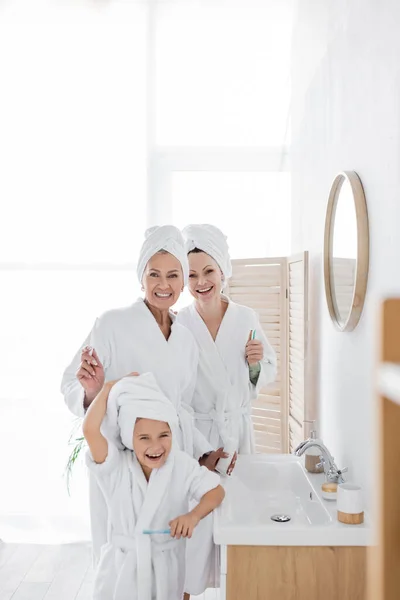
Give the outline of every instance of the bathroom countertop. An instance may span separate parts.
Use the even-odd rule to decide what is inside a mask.
[[[226,497],[223,504],[215,511],[214,524],[214,538],[216,543],[222,545],[343,546],[366,546],[372,544],[372,530],[368,514],[364,512],[364,523],[360,525],[345,525],[337,521],[336,501],[323,499],[321,495],[321,486],[325,479],[324,474],[311,474],[305,471],[303,458],[298,458],[292,455],[251,455],[239,457],[234,474],[222,482],[226,491]],[[272,514],[286,514],[291,516],[290,522],[278,523],[271,520]]]

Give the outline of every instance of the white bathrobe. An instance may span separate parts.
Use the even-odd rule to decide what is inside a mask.
[[[135,371],[139,373],[151,372],[155,375],[158,385],[175,406],[180,420],[181,438],[178,442],[179,446],[190,455],[198,458],[213,449],[204,436],[196,429],[189,406],[191,404],[197,375],[198,351],[196,343],[191,333],[184,327],[175,321],[175,315],[171,312],[173,322],[169,339],[166,339],[152,314],[142,299],[138,299],[134,304],[128,307],[109,311],[96,320],[94,327],[82,346],[89,345],[94,347],[104,367],[106,380],[115,380]],[[90,478],[90,505],[92,536],[94,556],[98,560],[100,546],[105,542],[107,530],[107,512],[105,503],[97,484]],[[80,364],[81,348],[63,375],[61,390],[69,409],[78,416],[84,417],[84,391],[76,376]]]
[[[196,309],[194,303],[180,311],[177,320],[192,332],[197,342],[200,353],[196,386],[192,401],[197,427],[215,448],[227,444],[229,440],[235,440],[238,453],[253,453],[255,448],[253,429],[251,418],[252,401],[257,397],[260,389],[276,378],[276,355],[263,332],[257,315],[251,308],[234,303],[224,296],[223,297],[229,304],[223,319],[215,341],[214,341],[205,324]],[[251,330],[256,330],[256,338],[262,342],[264,350],[264,357],[260,364],[261,370],[256,386],[251,383],[249,377],[249,368],[245,355],[245,348]]]
[[[178,315],[178,321],[192,332],[197,342],[200,353],[197,380],[192,405],[195,412],[196,425],[214,447],[233,445],[239,453],[252,453],[255,449],[253,427],[251,419],[252,401],[256,398],[260,388],[273,381],[276,375],[276,355],[263,332],[258,317],[252,309],[235,303],[222,296],[229,304],[217,335],[215,342],[193,304],[181,310]],[[219,587],[219,555],[212,539],[213,514],[200,523],[188,545],[187,554],[187,572],[186,591],[194,595],[202,594],[207,587]],[[264,358],[261,362],[261,369],[256,387],[251,383],[249,377],[249,368],[245,355],[245,348],[251,330],[256,330],[256,338],[262,341],[264,349]]]
[[[185,540],[175,540],[167,534],[146,535],[142,533],[144,529],[165,530],[172,519],[188,512],[190,500],[200,501],[202,496],[219,485],[219,476],[199,466],[198,462],[180,450],[173,450],[162,468],[153,470],[148,483],[134,453],[129,450],[121,451],[109,442],[109,454],[104,464],[95,464],[88,453],[86,462],[94,473],[106,499],[110,521],[108,540],[102,547],[94,582],[93,600],[182,600],[184,590],[185,570]]]

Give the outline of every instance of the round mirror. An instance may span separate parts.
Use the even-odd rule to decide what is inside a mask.
[[[356,172],[342,172],[335,177],[330,191],[325,226],[324,255],[324,272],[326,296],[329,310],[332,320],[337,328],[341,331],[350,331],[354,329],[360,318],[365,298],[367,285],[369,261],[369,241],[368,218],[365,196],[361,182]]]

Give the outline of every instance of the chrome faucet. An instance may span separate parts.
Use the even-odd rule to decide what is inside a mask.
[[[318,466],[323,466],[325,477],[327,482],[338,483],[342,483],[345,481],[342,474],[348,470],[347,467],[343,469],[338,469],[334,461],[334,457],[330,453],[322,441],[314,438],[308,438],[299,444],[293,453],[297,456],[302,456],[306,450],[313,447],[317,447],[320,451],[320,456],[321,462]]]

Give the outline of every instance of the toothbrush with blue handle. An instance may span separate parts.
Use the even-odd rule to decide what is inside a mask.
[[[156,534],[170,534],[170,529],[158,529],[160,530],[144,529],[142,533],[147,535]]]

